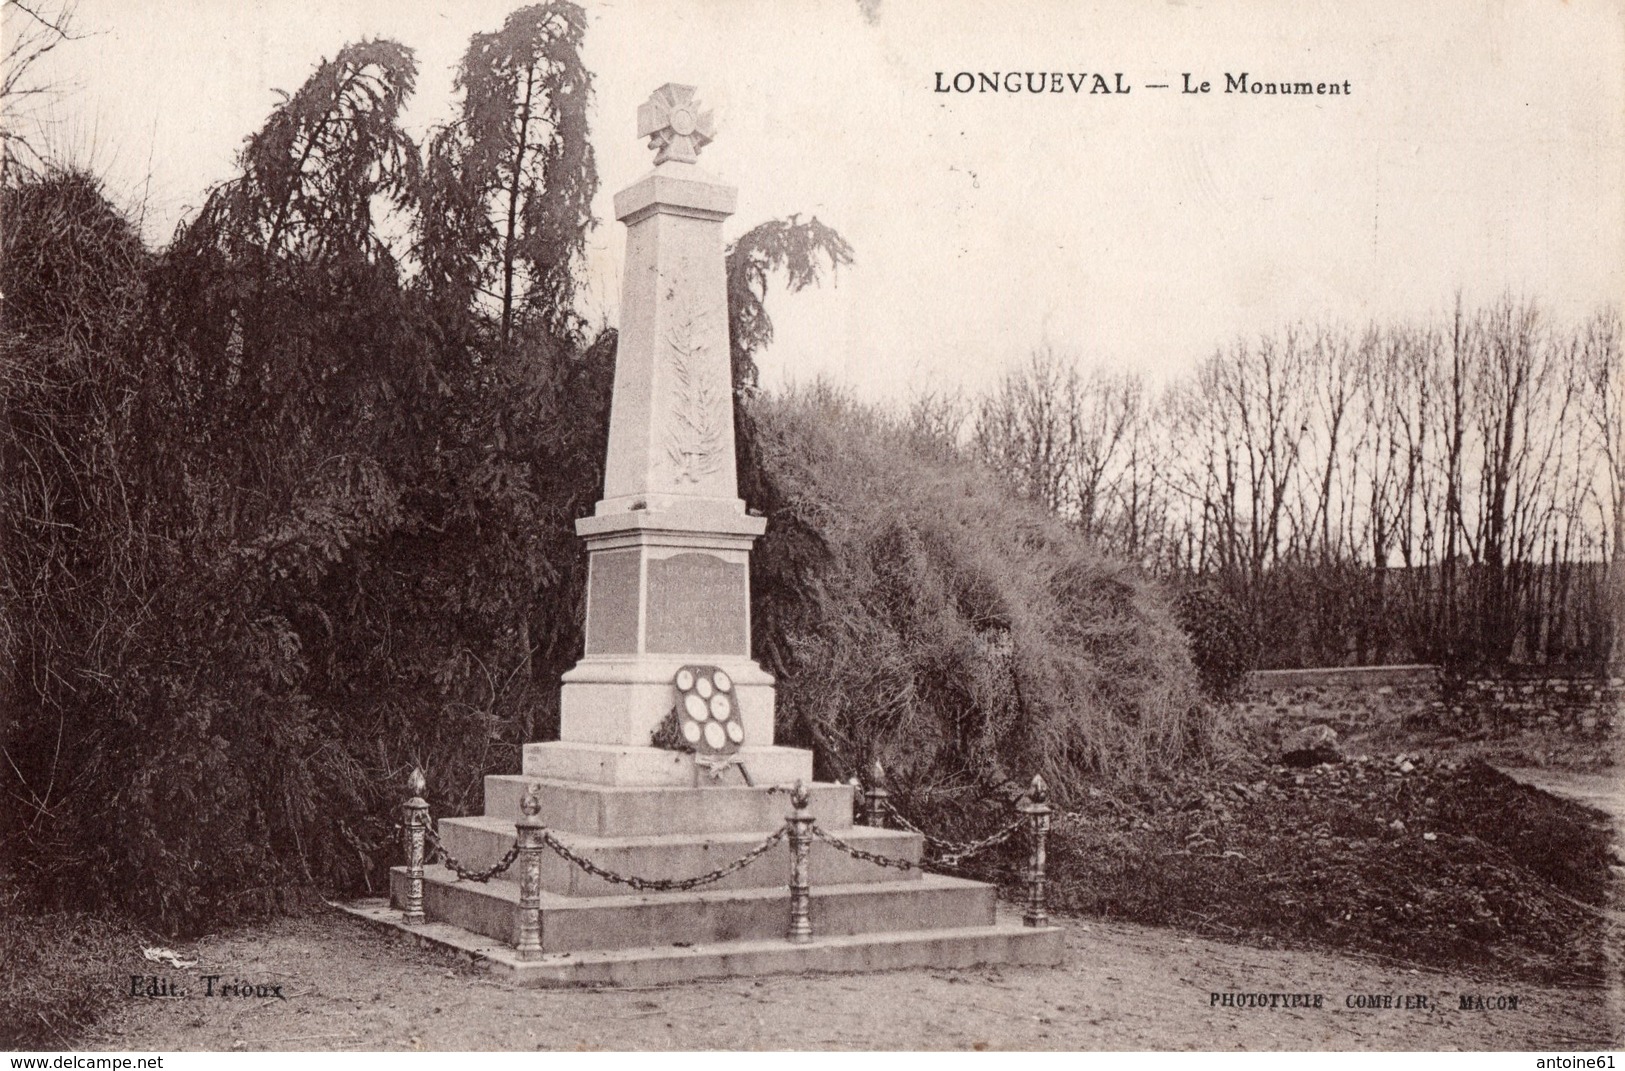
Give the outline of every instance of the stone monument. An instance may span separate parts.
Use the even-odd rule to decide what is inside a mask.
[[[668,83],[638,109],[638,130],[657,150],[654,169],[614,197],[615,215],[628,227],[621,318],[603,495],[592,515],[576,523],[589,555],[585,656],[563,679],[560,741],[527,747],[526,773],[607,784],[694,784],[702,774],[688,755],[651,747],[651,737],[671,708],[673,675],[687,663],[715,664],[731,679],[744,731],[736,776],[770,784],[811,778],[811,753],[773,746],[774,679],[750,659],[749,551],[766,526],[738,498],[722,224],[735,206],[736,190],[697,165],[698,154],[714,135],[711,114],[699,107],[692,87]]]
[[[638,984],[779,971],[1058,962],[1063,935],[1043,917],[1040,895],[1021,921],[999,915],[993,886],[921,870],[922,836],[854,821],[854,789],[848,784],[812,784],[812,753],[774,745],[774,680],[750,658],[749,552],[766,523],[748,512],[737,493],[722,224],[735,206],[735,190],[696,164],[714,129],[691,87],[669,84],[638,109],[638,131],[657,151],[654,169],[615,197],[615,214],[627,226],[627,253],[604,491],[592,515],[577,522],[590,560],[584,656],[562,679],[561,740],[525,745],[520,774],[485,777],[485,814],[438,822],[439,861],[423,867],[429,820],[419,778],[404,809],[409,863],[390,872],[391,900],[348,905],[352,913],[470,955],[522,984]],[[674,724],[694,747],[678,747]]]

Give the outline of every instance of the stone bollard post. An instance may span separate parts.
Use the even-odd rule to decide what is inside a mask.
[[[421,769],[414,768],[408,778],[407,787],[410,797],[403,805],[403,823],[408,881],[402,920],[409,925],[420,924],[426,921],[424,909],[424,873],[429,805],[423,797],[427,785]]]
[[[852,825],[859,825],[864,809],[864,792],[861,781],[857,776],[853,774],[848,781],[852,794]]]
[[[521,802],[522,815],[516,822],[516,846],[518,850],[519,886],[518,922],[515,949],[517,958],[524,960],[538,959],[543,953],[542,938],[541,890],[542,878],[541,868],[545,827],[538,816],[541,808],[537,785],[532,782]]]
[[[813,935],[810,919],[810,878],[809,857],[812,837],[811,827],[814,820],[809,807],[809,795],[805,783],[798,778],[790,799],[795,810],[787,818],[790,827],[789,840],[791,863],[790,892],[790,911],[787,938],[791,943],[810,943]]]
[[[1047,786],[1040,775],[1034,775],[1027,800],[1019,805],[1019,810],[1028,817],[1029,856],[1027,902],[1023,917],[1024,926],[1032,927],[1046,926],[1049,922],[1046,906],[1046,842],[1050,823],[1051,809],[1047,803]]]
[[[869,786],[865,794],[865,825],[872,827],[885,827],[887,823],[887,811],[889,807],[889,793],[883,786],[885,778],[884,768],[877,758],[872,765],[870,772]]]

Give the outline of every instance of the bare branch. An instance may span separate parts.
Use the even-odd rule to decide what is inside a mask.
[[[74,3],[64,4],[60,12],[53,19],[42,13],[37,6],[23,3],[22,0],[4,0],[3,6],[14,8],[22,12],[39,24],[53,32],[62,40],[82,40],[85,35],[72,33],[71,26],[76,7]]]

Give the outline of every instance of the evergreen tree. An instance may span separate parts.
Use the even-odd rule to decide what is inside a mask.
[[[587,231],[593,224],[590,205],[598,183],[585,120],[592,78],[579,57],[586,22],[583,10],[564,0],[553,0],[514,11],[499,32],[475,34],[459,67],[455,85],[462,94],[461,116],[430,138],[423,195],[420,254],[440,306],[448,315],[479,308],[504,346],[527,321],[556,337],[575,338],[581,327],[574,309],[575,275]]]

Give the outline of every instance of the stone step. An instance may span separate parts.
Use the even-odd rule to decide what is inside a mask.
[[[543,944],[545,951],[574,951],[780,938],[787,928],[789,905],[787,885],[769,888],[587,897],[570,897],[544,892],[541,899]],[[917,880],[814,886],[809,912],[815,934],[829,935],[984,926],[994,922],[995,890],[991,885],[932,873]],[[512,882],[457,882],[443,870],[426,872],[424,896],[427,917],[513,945],[518,932],[518,886]],[[406,868],[397,866],[391,873],[392,898],[397,907],[405,901]]]
[[[743,766],[729,765],[713,773],[699,764],[691,753],[644,746],[560,740],[525,744],[522,749],[521,772],[529,776],[565,781],[624,786],[704,787],[753,783],[757,785],[793,784],[797,780],[812,783],[813,756],[810,750],[777,746],[744,746],[736,754]]]
[[[1056,966],[1064,959],[1064,932],[1059,926],[1023,927],[1017,914],[1000,911],[994,924],[960,928],[817,936],[808,944],[792,944],[781,938],[671,946],[546,953],[540,960],[519,960],[512,949],[486,937],[447,923],[435,922],[409,927],[400,922],[400,914],[382,899],[341,905],[350,915],[406,935],[420,943],[457,951],[489,971],[522,986],[539,987],[581,985],[641,986],[680,983],[702,979],[811,971],[863,971],[914,968],[964,968],[985,964],[1016,966]]]
[[[698,788],[609,786],[514,775],[490,775],[485,778],[484,816],[513,822],[520,816],[520,802],[530,784],[538,786],[542,820],[552,829],[608,837],[762,831],[777,827],[791,810],[787,791],[781,786],[722,785]],[[853,788],[847,785],[816,783],[809,786],[809,808],[821,827],[834,832],[852,827]]]
[[[646,879],[682,879],[703,875],[742,856],[768,836],[765,831],[608,838],[564,831],[554,833],[562,844],[606,870]],[[515,824],[500,818],[466,817],[441,819],[438,830],[443,845],[468,869],[481,870],[499,861],[515,842]],[[919,879],[920,871],[885,867],[855,858],[816,838],[811,845],[809,865],[815,884],[842,884]],[[570,896],[624,895],[628,887],[595,877],[549,850],[542,854],[542,883],[544,890]],[[889,829],[854,827],[840,830],[837,835],[853,847],[917,864],[924,846],[920,835]],[[706,888],[729,889],[784,885],[788,882],[789,854],[787,837],[751,864]],[[517,881],[517,871],[511,867],[500,880]],[[446,872],[444,867],[429,867],[430,871]]]

